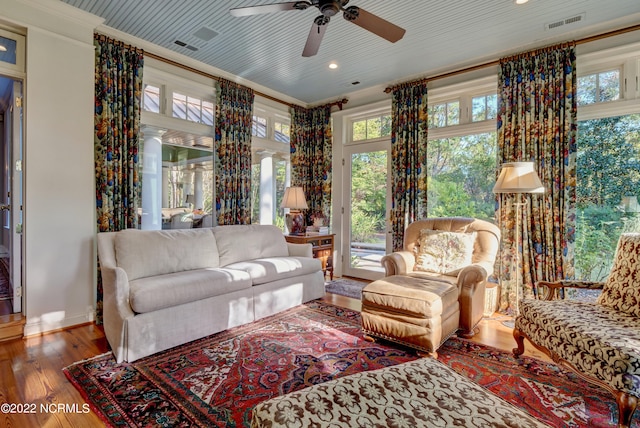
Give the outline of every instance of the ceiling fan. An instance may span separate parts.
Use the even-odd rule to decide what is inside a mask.
[[[315,18],[308,36],[302,55],[304,57],[314,56],[317,52],[331,17],[342,11],[344,19],[361,27],[393,43],[401,39],[405,33],[404,29],[356,6],[345,7],[350,0],[309,0],[278,3],[246,7],[234,8],[230,10],[231,15],[239,17],[280,11],[303,10],[313,6],[320,10],[321,14]]]

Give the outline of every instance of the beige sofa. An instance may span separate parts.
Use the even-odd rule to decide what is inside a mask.
[[[324,278],[320,261],[312,257],[312,250],[310,244],[291,244],[286,242],[280,228],[268,225],[238,225],[199,229],[142,231],[131,229],[115,232],[99,233],[97,237],[99,258],[103,285],[103,313],[105,334],[118,362],[133,361],[160,351],[236,326],[245,324],[320,297],[324,296]]]

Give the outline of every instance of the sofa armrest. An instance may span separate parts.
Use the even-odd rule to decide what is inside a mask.
[[[563,297],[564,293],[564,288],[573,288],[597,290],[604,288],[604,282],[590,281],[566,280],[553,281],[553,282],[541,280],[536,283],[536,287],[546,287],[546,292],[542,299],[545,300],[553,300],[553,298],[556,294],[557,289]]]
[[[306,257],[313,257],[313,252],[312,248],[313,248],[312,244],[308,243],[299,244],[295,243],[287,243],[288,250],[289,256]]]
[[[406,251],[400,251],[382,256],[381,263],[385,270],[385,276],[400,275],[405,275],[408,273],[413,271],[415,264],[415,256],[412,252]]]
[[[101,271],[103,287],[103,318],[105,334],[118,362],[126,360],[127,346],[127,320],[136,316],[129,304],[129,282],[127,274],[122,268],[114,267],[101,266]]]

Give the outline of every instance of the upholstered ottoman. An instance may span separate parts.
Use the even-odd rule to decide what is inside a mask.
[[[367,372],[362,372],[316,385],[262,402],[253,409],[251,428],[301,427],[398,427],[402,426],[421,427],[516,427],[523,428],[548,426],[454,371],[439,361],[431,358],[423,358],[414,361]]]
[[[459,326],[460,311],[457,286],[448,282],[402,275],[394,275],[370,283],[362,291],[362,308],[361,312],[363,333],[369,336],[378,337],[433,354],[447,338],[456,332]]]

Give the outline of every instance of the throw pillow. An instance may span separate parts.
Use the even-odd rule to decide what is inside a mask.
[[[625,233],[620,237],[614,259],[614,263],[609,276],[606,281],[601,294],[598,299],[598,303],[640,318],[640,233]]]
[[[431,272],[449,275],[456,275],[464,267],[472,264],[472,255],[477,232],[463,233],[427,229],[423,229],[419,235],[416,247],[416,261],[415,270]]]

